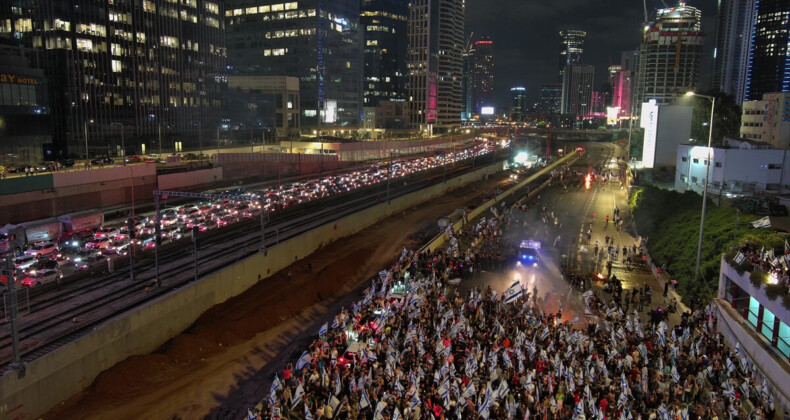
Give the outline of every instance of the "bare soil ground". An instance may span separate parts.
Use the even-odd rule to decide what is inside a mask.
[[[416,229],[436,226],[436,220],[459,206],[480,204],[485,191],[505,184],[497,179],[480,182],[408,210],[405,215],[394,216],[345,239],[332,243],[257,284],[243,294],[209,309],[188,329],[151,354],[133,356],[105,371],[81,393],[60,404],[43,417],[47,419],[192,419],[205,417],[221,404],[230,401],[243,383],[253,377],[296,337],[296,333],[326,313],[332,302],[349,293],[395,259],[403,247],[413,248],[419,245],[412,237]],[[290,282],[287,277],[289,270],[294,274]],[[308,272],[307,263],[312,264],[312,272]]]

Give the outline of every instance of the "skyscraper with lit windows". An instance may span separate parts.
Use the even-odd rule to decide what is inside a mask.
[[[406,65],[407,45],[406,31],[407,25],[408,4],[400,0],[363,0],[360,21],[363,37],[363,58],[364,72],[363,100],[365,108],[378,106],[379,101],[388,100],[402,101],[406,99],[407,69]]]
[[[225,0],[226,35],[230,75],[281,76],[299,77],[301,105],[301,126],[310,128],[321,127],[358,127],[362,117],[362,59],[360,27],[360,0],[306,0],[285,2],[281,0]]]
[[[790,0],[755,0],[754,21],[751,34],[744,101],[762,99],[763,94],[774,92],[789,92],[790,88],[790,47]]]
[[[565,67],[569,65],[578,65],[584,63],[584,44],[587,33],[583,30],[578,28],[565,28],[559,32],[561,40],[559,64],[559,81],[562,82]]]
[[[474,113],[480,113],[483,106],[493,106],[494,72],[494,43],[490,38],[484,37],[474,42],[474,47],[472,55],[471,80],[472,100]]]
[[[99,2],[85,0],[63,1],[36,1],[14,0],[0,4],[0,36],[23,47],[37,51],[43,71],[49,82],[49,95],[55,147],[74,155],[109,156],[119,155],[123,144],[129,153],[173,151],[176,135],[183,146],[198,148],[200,129],[213,132],[219,121],[222,91],[225,81],[225,50],[222,2],[202,0],[136,0]]]
[[[407,62],[409,73],[408,89],[412,127],[426,129],[431,126],[434,131],[445,131],[461,125],[463,62],[465,6],[464,0],[412,0],[409,4],[408,35],[408,55]]]

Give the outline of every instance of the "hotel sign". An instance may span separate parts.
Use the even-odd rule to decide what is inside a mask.
[[[14,74],[0,73],[0,83],[10,83],[19,84],[36,85],[40,84],[36,78],[16,75]]]

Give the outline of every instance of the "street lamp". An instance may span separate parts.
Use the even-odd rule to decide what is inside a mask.
[[[88,138],[88,124],[91,123],[91,124],[95,121],[93,120],[88,120],[84,121],[84,133],[85,149],[85,153],[86,163],[89,159]]]
[[[120,126],[121,131],[121,135],[122,147],[120,155],[124,166],[126,165],[125,152],[124,130],[124,127],[123,123],[111,123],[114,125]]]
[[[707,192],[711,162],[711,145],[713,125],[713,120],[716,97],[698,94],[690,91],[685,94],[688,96],[697,96],[711,100],[711,111],[709,127],[709,132],[707,148],[707,158],[706,171],[703,188],[702,203],[702,209],[698,242],[695,271],[695,279],[700,277],[700,270],[701,252],[704,228],[707,197]]]

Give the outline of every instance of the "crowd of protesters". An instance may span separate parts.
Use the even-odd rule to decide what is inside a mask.
[[[773,418],[775,410],[772,391],[740,348],[730,349],[713,329],[715,314],[706,308],[683,314],[678,326],[668,327],[662,307],[650,311],[649,319],[641,320],[637,311],[628,312],[635,299],[650,304],[648,288],[617,293],[612,300],[588,290],[580,294],[572,288],[567,295],[551,290],[540,292],[517,280],[501,294],[490,288],[476,288],[466,293],[447,285],[452,278],[475,275],[481,264],[496,265],[493,249],[502,245],[502,232],[512,220],[505,209],[502,214],[465,228],[474,246],[460,250],[461,241],[450,239],[450,249],[419,253],[404,250],[397,264],[379,274],[358,302],[342,311],[320,329],[319,335],[294,365],[290,364],[275,379],[259,410],[249,411],[249,418],[282,419],[526,419],[674,419]],[[402,285],[409,291],[394,296],[392,291]]]
[[[736,262],[743,264],[749,264],[758,269],[768,273],[777,278],[777,284],[781,284],[786,286],[788,295],[790,293],[790,246],[785,241],[785,253],[782,255],[775,255],[774,249],[765,250],[764,245],[758,250],[756,245],[748,241],[744,242],[746,243],[741,244],[735,258]]]

